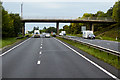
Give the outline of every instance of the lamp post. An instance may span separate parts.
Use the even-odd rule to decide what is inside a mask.
[[[21,4],[21,18],[23,18],[23,1]]]

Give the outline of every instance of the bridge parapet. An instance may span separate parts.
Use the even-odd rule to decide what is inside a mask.
[[[54,20],[52,19],[59,20],[87,20],[100,21],[114,21],[112,22],[116,21],[114,20],[110,17],[86,17],[80,18],[82,17],[77,18],[73,17],[40,17],[38,16],[34,17],[30,17],[26,16],[22,18],[23,20],[30,19],[37,19],[35,20],[42,19],[47,19],[45,20],[50,19]]]

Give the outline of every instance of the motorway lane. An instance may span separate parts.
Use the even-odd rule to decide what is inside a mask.
[[[88,39],[84,39],[80,37],[67,36],[70,37],[73,39],[80,40],[81,41],[90,43],[96,45],[109,49],[116,51],[119,51],[120,53],[120,48],[117,46],[120,45],[120,42],[112,41],[103,40],[93,39],[95,40]]]
[[[23,44],[17,48],[8,53],[2,57],[3,65],[2,64],[3,70],[3,78],[110,78],[110,76],[109,76],[105,73],[90,63],[75,53],[71,50],[66,47],[53,38],[33,38]],[[40,61],[40,64],[37,64],[38,61]],[[43,46],[42,47],[42,48],[39,47]],[[42,52],[41,53],[41,54],[38,53]],[[41,44],[42,42],[42,46]]]

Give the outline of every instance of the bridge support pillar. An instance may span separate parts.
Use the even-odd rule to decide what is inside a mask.
[[[94,33],[94,24],[92,23],[90,23],[90,31],[93,31]]]
[[[92,30],[94,33],[94,24],[92,24]]]
[[[23,23],[22,30],[22,35],[25,36],[25,23]]]
[[[57,35],[59,35],[59,22],[56,23]]]

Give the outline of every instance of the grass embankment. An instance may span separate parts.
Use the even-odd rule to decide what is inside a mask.
[[[67,40],[59,37],[56,37],[56,38],[61,40],[62,41],[67,43],[78,48],[83,51],[88,53],[93,56],[99,59],[104,61],[104,62],[108,63],[113,66],[117,68],[118,69],[120,69],[120,61],[118,61],[118,57],[114,55],[110,54],[107,53],[94,48],[87,46],[77,42],[71,40]]]
[[[73,36],[82,37],[82,34],[66,34],[69,36]]]
[[[14,38],[2,38],[2,41],[0,38],[0,48],[2,48],[6,46],[14,44],[15,42],[19,42],[19,41],[27,39],[25,38],[27,37],[20,39],[16,39],[16,37],[12,37]]]
[[[34,36],[32,35],[34,34],[25,34],[26,37],[28,35],[30,37]]]
[[[119,40],[118,35],[119,37],[118,32],[120,32],[118,28],[117,24],[115,24],[101,29],[99,31],[95,31],[94,33],[96,37],[96,39],[104,40],[115,41],[116,41],[120,42],[120,38]],[[66,34],[69,36],[73,36],[82,37],[82,34]],[[116,39],[117,37],[117,40]]]
[[[119,30],[117,24],[115,24],[110,26],[109,26],[105,28],[102,28],[102,30],[98,31],[95,32],[96,37],[102,40],[107,40],[114,41],[119,41],[120,42],[119,38],[118,37],[119,35],[118,34]],[[117,40],[116,39],[117,37]]]

